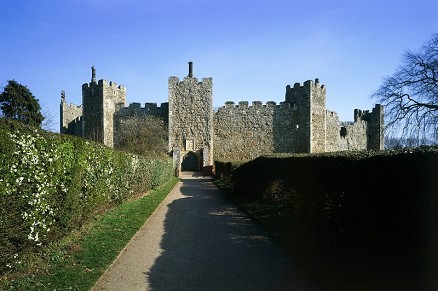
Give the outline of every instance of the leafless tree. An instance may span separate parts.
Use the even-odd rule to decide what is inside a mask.
[[[117,133],[115,137],[115,148],[141,155],[165,155],[167,150],[167,141],[168,133],[166,124],[162,119],[152,116],[129,116],[131,117],[121,119],[116,129]]]
[[[393,134],[408,138],[414,138],[420,143],[427,141],[437,144],[438,136],[438,34],[434,34],[430,40],[423,45],[421,49],[417,52],[408,51],[404,53],[402,60],[402,64],[394,74],[385,78],[383,83],[379,89],[371,96],[385,106],[385,117],[387,130]]]
[[[56,115],[55,113],[54,113],[48,108],[43,105],[43,108],[42,113],[44,117],[44,119],[41,126],[44,130],[55,132],[56,130],[56,126],[55,128],[56,122],[55,123]]]

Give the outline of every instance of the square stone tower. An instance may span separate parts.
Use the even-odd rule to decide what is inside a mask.
[[[308,153],[317,153],[326,151],[326,89],[324,85],[320,85],[319,80],[315,78],[315,81],[309,80],[302,85],[299,83],[295,83],[293,87],[287,85],[286,90],[285,101],[291,104],[292,107],[296,108],[297,112],[293,120],[296,124],[296,137],[298,141],[295,152]]]
[[[181,81],[176,77],[170,77],[168,82],[169,88],[169,152],[173,152],[175,165],[178,170],[199,171],[213,164],[213,117],[212,86],[212,78],[203,78],[200,83],[193,75],[193,63],[189,61],[189,74]]]
[[[122,86],[117,86],[116,83],[103,80],[96,81],[95,69],[92,66],[92,78],[90,83],[86,83],[82,85],[83,110],[82,125],[82,137],[98,142],[102,143],[107,146],[113,147],[114,141],[114,113],[120,108],[125,106],[126,100],[126,88]]]

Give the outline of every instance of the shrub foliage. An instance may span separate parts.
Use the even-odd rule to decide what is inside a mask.
[[[40,126],[44,118],[41,112],[41,108],[38,99],[35,98],[31,92],[27,87],[20,84],[14,80],[9,80],[7,85],[4,87],[4,91],[0,95],[0,108],[2,111],[4,117],[11,119],[16,120],[25,124],[35,126]]]
[[[6,263],[0,265],[0,273],[6,272],[19,262],[19,257],[22,252],[29,251],[56,239],[82,224],[98,212],[135,194],[152,188],[168,180],[173,174],[171,159],[162,158],[140,157],[132,154],[116,151],[98,144],[74,137],[60,135],[25,126],[18,123],[0,119],[0,261]]]
[[[259,199],[282,208],[282,213],[311,229],[320,229],[340,234],[356,244],[375,253],[409,254],[413,256],[427,255],[430,234],[434,232],[437,207],[437,197],[438,147],[421,147],[413,149],[405,149],[397,151],[331,153],[314,155],[295,155],[287,157],[261,157],[235,168],[226,163],[216,163],[217,176],[230,176],[234,193],[244,200]]]

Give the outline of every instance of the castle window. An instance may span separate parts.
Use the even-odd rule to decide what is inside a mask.
[[[193,140],[186,140],[185,143],[185,150],[188,151],[193,151],[194,145],[192,144],[194,144]]]
[[[345,126],[344,128],[343,125],[340,130],[340,136],[343,138],[345,138],[347,134],[347,130]]]

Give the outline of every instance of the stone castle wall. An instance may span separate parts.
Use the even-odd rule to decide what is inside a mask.
[[[292,108],[290,103],[284,102],[277,106],[275,102],[268,102],[264,105],[258,101],[253,102],[252,106],[248,106],[248,102],[244,101],[236,105],[232,102],[228,102],[215,113],[214,122],[214,160],[220,160],[224,159],[233,160],[251,159],[264,154],[279,152],[293,152],[300,148],[300,141],[295,137],[296,127],[296,109]]]
[[[145,103],[143,108],[140,103],[133,102],[135,103],[130,103],[128,107],[121,107],[117,108],[115,115],[117,118],[122,119],[129,116],[154,116],[163,119],[167,124],[168,120],[168,116],[169,108],[168,103],[161,103],[161,106],[157,106],[157,103]]]
[[[365,120],[367,121],[368,126],[367,131],[369,147],[370,149],[379,150],[384,148],[384,109],[382,105],[376,104],[371,113],[369,110],[365,116]]]
[[[373,149],[378,150],[383,149],[383,107],[377,104],[371,112],[355,109],[354,114],[354,122],[340,122],[337,114],[326,109],[326,87],[320,84],[318,79],[312,80],[286,87],[285,101],[277,104],[271,100],[264,105],[258,101],[254,101],[251,106],[246,100],[238,103],[228,102],[216,112],[213,111],[213,97],[212,78],[203,78],[200,83],[192,74],[192,63],[189,63],[189,75],[181,81],[176,77],[170,77],[168,81],[169,103],[162,103],[159,108],[156,103],[146,103],[144,107],[137,103],[133,103],[126,107],[126,89],[114,83],[103,80],[96,81],[93,67],[91,83],[82,85],[83,106],[68,105],[63,94],[61,101],[61,133],[69,133],[97,141],[112,147],[117,140],[118,123],[126,117],[152,115],[163,119],[168,125],[169,142],[168,147],[169,153],[173,153],[173,158],[178,169],[186,157],[190,157],[189,161],[197,161],[199,169],[212,165],[214,159],[231,160],[251,159],[264,154],[277,153],[314,153],[332,151]]]
[[[82,115],[83,113],[82,106],[77,106],[72,103],[69,104],[66,102],[64,93],[63,91],[61,96],[60,113],[60,133],[63,134],[70,133],[76,135],[82,136]]]
[[[384,150],[383,137],[383,107],[377,104],[371,112],[354,109],[354,122],[340,122],[336,113],[327,110],[327,126],[326,151],[366,150]]]
[[[203,78],[200,83],[196,78],[188,76],[181,81],[176,77],[170,77],[168,81],[169,91],[169,121],[168,125],[169,131],[169,153],[178,148],[181,152],[179,156],[183,157],[188,152],[193,152],[197,154],[204,165],[213,165],[213,113],[212,90],[212,78]],[[203,160],[204,151],[209,151],[208,160]]]

